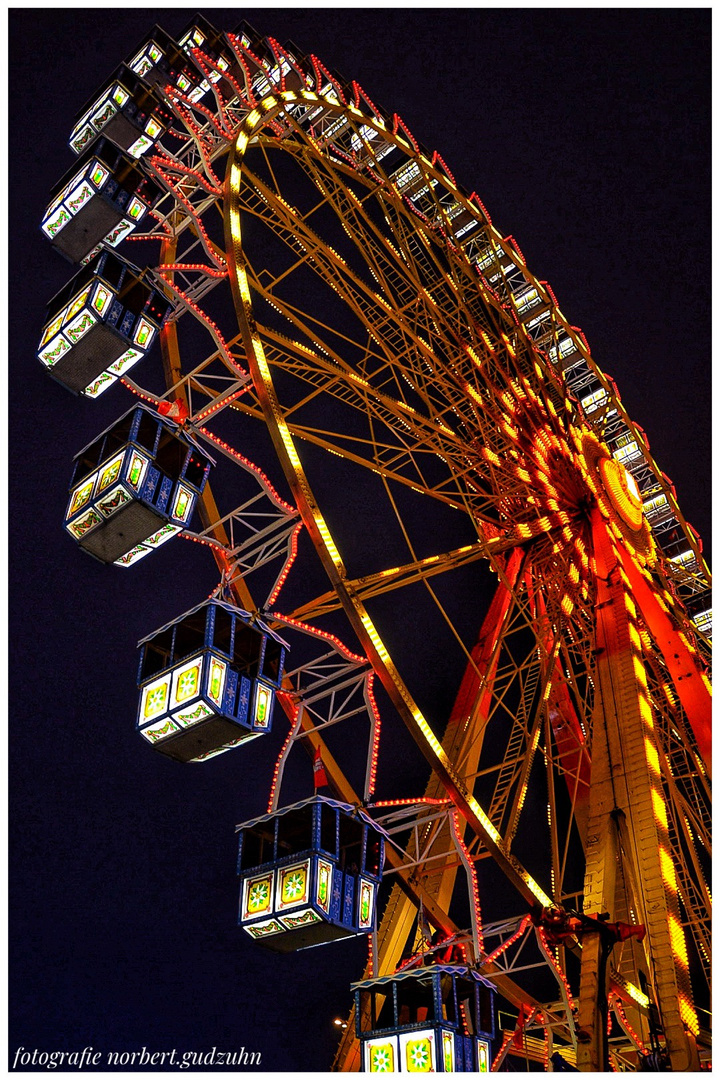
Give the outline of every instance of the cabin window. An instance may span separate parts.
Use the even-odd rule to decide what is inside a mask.
[[[103,269],[100,274],[101,278],[110,286],[115,290],[119,286],[120,280],[125,269],[125,264],[119,259],[108,255],[104,264]]]
[[[152,453],[153,452],[158,431],[158,424],[151,414],[142,409],[136,439],[137,443]]]
[[[277,684],[280,677],[280,667],[282,651],[282,646],[273,638],[267,636],[262,669],[262,673],[264,677]]]
[[[313,829],[313,805],[309,804],[279,817],[277,833],[277,858],[279,859],[306,851],[314,846]]]
[[[455,995],[455,982],[452,976],[447,974],[442,974],[440,981],[442,1019],[454,1025],[457,1020],[457,1009]]]
[[[232,622],[233,622],[231,614],[222,607],[214,606],[214,621],[213,642],[216,648],[229,656],[231,654]]]
[[[73,479],[73,483],[83,478],[93,471],[100,462],[104,439],[100,437],[83,451],[77,459]]]
[[[252,677],[257,676],[262,640],[262,635],[254,628],[236,619],[234,650],[234,661],[240,671]]]
[[[407,979],[397,985],[398,1013],[398,1025],[432,1022],[436,1019],[432,979],[425,980],[415,979]]]
[[[185,471],[185,478],[188,482],[196,487],[200,487],[206,466],[206,459],[196,453],[192,453],[188,461]]]
[[[357,818],[340,815],[339,830],[340,864],[340,869],[352,874],[359,874],[362,856],[362,847],[364,824]]]
[[[180,476],[187,454],[187,446],[170,431],[163,429],[161,435],[155,460],[158,468],[173,480],[177,480]]]
[[[320,817],[320,848],[335,858],[337,853],[337,813],[336,809],[324,803],[319,803]]]
[[[477,1032],[477,987],[474,981],[462,979],[458,979],[456,983],[458,1004],[459,1010],[468,1034],[474,1036]]]
[[[171,627],[158,634],[145,645],[140,679],[142,681],[169,667],[171,663],[171,656],[173,628]]]
[[[131,278],[127,282],[119,294],[118,298],[126,309],[136,315],[142,312],[148,297],[149,291],[147,285],[137,279]]]
[[[132,413],[120,421],[112,430],[107,433],[105,446],[103,454],[103,460],[111,456],[120,449],[126,446],[129,442],[131,425],[134,418]]]
[[[395,1016],[394,1007],[393,984],[389,983],[383,990],[368,989],[360,991],[360,1004],[361,1032],[395,1028],[397,1026]]]
[[[274,823],[270,822],[262,826],[258,826],[243,833],[242,840],[239,869],[243,871],[257,867],[273,861],[274,835]]]
[[[206,611],[204,609],[189,616],[177,625],[176,631],[174,655],[175,662],[204,648],[205,644],[205,623]]]

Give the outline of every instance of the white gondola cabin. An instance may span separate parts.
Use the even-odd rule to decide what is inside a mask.
[[[136,162],[103,138],[99,138],[58,183],[52,191],[51,201],[40,225],[55,250],[72,263],[79,263],[91,256],[102,242],[114,248],[133,231],[163,194],[160,186],[144,173]]]
[[[203,491],[213,460],[193,438],[176,424],[143,405],[136,405],[77,455],[64,527],[83,549],[102,562],[126,566],[131,565],[171,538],[189,523],[198,497]]]
[[[96,398],[145,356],[154,341],[171,305],[147,274],[112,252],[106,250],[99,253],[60,290],[48,305],[48,314],[37,355],[53,378],[73,392]]]
[[[159,139],[172,121],[172,114],[157,92],[136,73],[123,64],[79,113],[70,135],[69,144],[77,155],[88,149],[101,133],[107,139],[131,157],[138,158],[148,151]]]
[[[137,727],[141,735],[158,751],[181,762],[206,760],[271,730],[275,694],[282,678],[286,643],[262,621],[243,610],[218,600],[210,600],[191,610],[140,642],[141,654],[138,682],[140,693]]]
[[[494,988],[473,969],[462,965],[432,963],[427,966],[411,968],[386,976],[354,983],[356,1030],[362,1049],[362,1072],[489,1072],[491,1068],[491,1045],[495,1032]]]
[[[377,891],[382,875],[385,833],[363,810],[318,794],[311,798],[239,825],[238,872],[241,878],[239,924],[250,937],[274,951],[289,952],[348,937],[372,933],[376,919]]]

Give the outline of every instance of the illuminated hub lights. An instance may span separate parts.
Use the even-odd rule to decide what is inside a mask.
[[[141,692],[137,722],[139,733],[159,752],[181,762],[206,760],[271,730],[274,697],[282,678],[286,645],[276,633],[248,612],[218,600],[210,599],[143,640],[138,683]]]
[[[170,539],[189,523],[198,496],[202,493],[213,461],[193,439],[170,421],[163,419],[143,405],[137,405],[77,455],[64,526],[81,547],[100,561],[125,566],[131,565]]]
[[[594,495],[601,514],[607,522],[609,532],[614,541],[621,541],[642,569],[647,565],[653,565],[656,560],[656,546],[650,527],[643,513],[643,504],[635,479],[621,463],[610,457],[608,451],[598,439],[588,431],[582,431],[579,459],[587,482]]]
[[[48,317],[38,349],[38,357],[52,377],[72,391],[94,398],[99,396],[147,354],[170,308],[170,304],[142,272],[112,252],[102,250],[48,303]]]
[[[643,504],[637,484],[633,476],[620,462],[613,459],[601,458],[599,462],[599,471],[608,496],[614,508],[629,528],[635,531],[641,530],[643,523]]]
[[[239,924],[251,938],[278,952],[289,952],[361,934],[369,934],[375,928],[377,891],[382,875],[385,834],[364,811],[320,795],[237,826],[240,837],[238,868],[241,880]]]
[[[362,1050],[361,1070],[367,1072],[488,1072],[491,1068],[490,1046],[495,1033],[494,988],[473,970],[462,965],[434,964],[425,968],[405,969],[383,977],[366,979],[354,984],[356,1029]]]
[[[41,227],[55,249],[71,262],[79,263],[91,255],[102,242],[114,248],[133,231],[148,210],[156,204],[162,193],[161,188],[142,171],[135,162],[104,139],[98,139],[75,166],[56,186],[52,200],[44,215]]]
[[[526,494],[516,493],[500,501],[500,509],[509,522],[508,537],[514,536],[520,545],[533,540],[533,562],[541,571],[551,599],[554,594],[561,614],[569,618],[578,602],[587,596],[590,583],[588,511],[594,499],[585,477],[582,465],[571,450],[572,440],[558,434],[545,422],[545,407],[530,386],[513,383],[501,398],[522,401],[522,429],[516,428],[513,409],[498,423],[510,443],[504,459],[484,445],[479,454],[491,464],[520,481]]]

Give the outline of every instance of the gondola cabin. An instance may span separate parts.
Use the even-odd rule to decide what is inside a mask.
[[[171,122],[172,114],[155,90],[136,73],[123,64],[78,115],[70,136],[69,145],[78,155],[89,148],[100,134],[130,156],[137,159],[149,150],[163,134]]]
[[[162,196],[162,188],[142,172],[138,164],[105,139],[99,138],[53,189],[51,201],[42,220],[41,227],[55,249],[72,263],[78,264],[92,255],[101,243],[114,247],[130,234]]]
[[[269,94],[286,90],[295,91],[307,89],[308,85],[307,79],[295,57],[299,53],[294,45],[281,50],[275,42],[267,40],[257,33],[244,19],[235,29],[233,33],[244,60],[243,68],[249,78],[253,95],[260,100]],[[295,114],[299,108],[304,116],[305,109],[303,105],[288,105],[288,110]]]
[[[83,549],[102,562],[128,566],[143,558],[189,524],[198,497],[203,491],[213,460],[195,440],[172,421],[162,417],[144,405],[137,405],[77,455],[64,527]]]
[[[356,1029],[362,1052],[362,1072],[489,1072],[491,1067],[491,1043],[495,1033],[494,1008],[494,990],[491,984],[469,967],[457,965],[431,964],[354,984]]]
[[[180,51],[177,43],[167,32],[156,24],[152,31],[126,61],[127,66],[149,85],[161,87],[173,83],[171,58]]]
[[[385,834],[364,811],[318,794],[311,798],[237,826],[240,835],[238,869],[241,878],[239,924],[249,936],[270,949],[280,952],[289,952],[356,935],[371,933],[375,925],[377,894],[383,867]]]
[[[96,398],[146,355],[172,305],[146,275],[110,250],[99,253],[64,286],[48,305],[48,314],[37,355],[54,379],[75,393]]]
[[[282,678],[286,646],[284,641],[265,624],[245,611],[217,599],[198,606],[142,641],[138,682],[140,693],[137,727],[141,735],[159,752],[181,762],[206,760],[271,730],[275,694]]]
[[[201,81],[188,95],[192,101],[199,101],[210,89],[210,85],[219,82],[225,72],[231,75],[239,85],[243,84],[243,71],[224,33],[219,31],[201,15],[197,14],[192,22],[179,36],[179,44],[190,57],[194,48],[201,49],[204,55],[213,62],[205,73],[207,77]]]
[[[235,77],[240,76],[240,68],[225,37],[216,30],[201,16],[197,16],[183,31],[177,41],[156,24],[151,34],[133,54],[127,65],[149,84],[163,88],[169,85],[175,87],[191,102],[200,101],[210,89],[210,83],[218,82],[222,75],[211,68],[206,79],[191,56],[190,49],[197,47],[209,56],[220,70],[231,72]]]

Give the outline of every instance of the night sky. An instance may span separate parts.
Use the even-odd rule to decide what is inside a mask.
[[[251,945],[236,927],[235,824],[262,812],[285,726],[253,744],[248,758],[231,752],[199,768],[184,768],[150,751],[134,733],[136,642],[205,597],[218,580],[213,560],[194,545],[173,542],[128,571],[103,567],[79,551],[61,528],[73,455],[133,403],[124,389],[94,402],[72,396],[47,377],[35,357],[47,302],[74,272],[46,243],[39,227],[51,187],[74,161],[66,143],[75,113],[156,22],[177,34],[197,9],[14,9],[10,11],[10,619],[10,1066],[17,1048],[45,1050],[157,1051],[260,1050],[263,1069],[323,1071],[331,1065],[336,1039],[332,1018],[348,1012],[350,983],[361,976],[365,942],[338,943],[302,954],[278,957]],[[202,10],[219,29],[234,29],[241,18],[360,83],[373,101],[400,116],[421,143],[440,152],[461,185],[477,191],[500,232],[514,235],[533,274],[551,285],[566,318],[585,332],[596,362],[615,379],[630,415],[645,429],[655,459],[674,482],[683,512],[710,547],[710,10],[662,10],[274,9]]]

